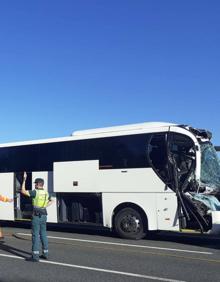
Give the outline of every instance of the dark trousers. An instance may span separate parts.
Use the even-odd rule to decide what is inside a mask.
[[[47,217],[46,215],[43,215],[39,216],[33,216],[32,219],[32,257],[38,259],[39,259],[39,246],[41,240],[42,247],[42,251],[45,256],[48,256],[48,241],[47,237],[46,226]]]

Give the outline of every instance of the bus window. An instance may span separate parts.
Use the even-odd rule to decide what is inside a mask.
[[[168,184],[170,178],[169,175],[168,167],[167,152],[166,138],[166,134],[160,134],[156,133],[158,134],[153,134],[148,147],[148,153],[149,161],[154,170],[165,183]]]
[[[86,159],[99,159],[99,165],[100,169],[109,169],[132,168],[136,168],[149,167],[148,161],[146,155],[146,145],[149,135],[145,134],[138,135],[132,135],[112,137],[95,139],[89,140],[87,146],[86,153],[87,151]]]
[[[195,152],[194,143],[190,137],[181,134],[175,133],[170,133],[169,140],[169,153],[173,163],[174,161],[177,171],[179,183],[180,187],[181,186],[188,176],[188,172],[189,172],[193,163],[194,163],[193,160],[195,160]]]

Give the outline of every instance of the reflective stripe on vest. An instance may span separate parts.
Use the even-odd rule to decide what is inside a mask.
[[[32,203],[34,207],[45,208],[46,208],[47,204],[48,204],[48,200],[49,196],[48,197],[48,192],[44,190],[34,190],[36,191],[36,194],[35,198],[32,199]]]

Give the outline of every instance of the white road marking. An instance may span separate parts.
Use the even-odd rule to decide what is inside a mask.
[[[140,248],[151,249],[164,250],[178,252],[195,253],[200,254],[211,255],[214,253],[209,252],[205,252],[189,250],[179,249],[167,248],[151,246],[140,245],[128,244],[122,243],[118,243],[102,241],[86,240],[82,239],[68,238],[63,237],[47,236],[48,238],[52,239],[65,240],[82,242],[99,244],[103,244],[112,245],[129,247]],[[24,236],[31,236],[31,234],[23,233],[16,233],[16,234]]]
[[[186,282],[182,280],[180,280],[172,279],[160,277],[144,275],[140,274],[126,272],[111,270],[99,268],[91,267],[80,265],[78,265],[63,263],[52,261],[50,261],[40,260],[41,263],[43,263],[55,265],[68,267],[82,269],[100,272],[103,272],[113,274],[121,275],[139,278],[155,280],[159,281],[172,282]],[[20,259],[24,260],[24,258],[12,255],[0,254],[1,257],[5,257],[10,258]]]

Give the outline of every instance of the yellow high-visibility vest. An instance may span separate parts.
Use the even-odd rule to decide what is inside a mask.
[[[49,197],[48,192],[42,189],[43,190],[37,190],[36,188],[36,194],[35,198],[32,199],[32,203],[34,207],[42,208],[46,208],[47,206]]]

